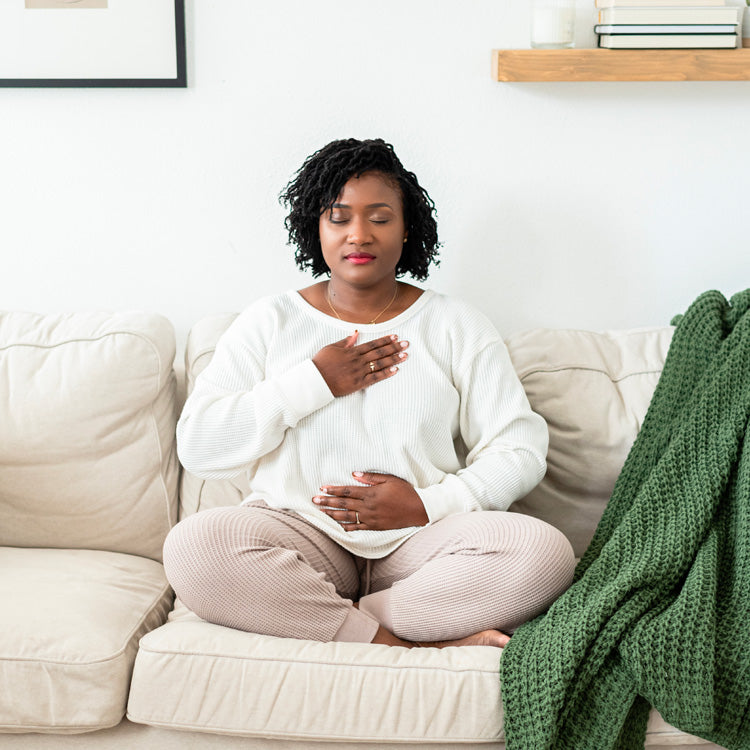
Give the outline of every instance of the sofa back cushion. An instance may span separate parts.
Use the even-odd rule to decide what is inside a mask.
[[[9,312],[0,314],[0,542],[1,546],[92,549],[129,553],[160,561],[163,539],[176,519],[178,470],[174,438],[175,420],[174,333],[170,323],[161,316],[143,313],[79,313],[55,315]]]
[[[629,451],[639,431],[663,367],[673,330],[669,327],[596,333],[577,330],[537,329],[514,335],[507,342],[511,358],[533,408],[548,423],[550,439],[546,477],[529,495],[513,504],[511,510],[541,518],[563,531],[569,539],[578,557],[582,556],[591,539]]]
[[[511,510],[540,518],[563,530],[580,558],[590,541],[625,460],[639,430],[662,369],[673,331],[671,327],[602,332],[556,329],[536,329],[514,335],[507,342],[511,358],[533,408],[547,421],[550,437],[547,475],[529,495],[513,504]],[[229,480],[200,480],[184,470],[181,488],[181,517],[208,507],[238,504],[250,491],[246,476]],[[194,326],[188,338],[185,365],[189,393],[196,378],[209,362],[218,339],[237,314],[223,314],[207,317]]]
[[[216,507],[238,505],[250,492],[249,482],[244,474],[228,480],[202,480],[183,468],[180,486],[180,519],[200,510]],[[185,353],[186,390],[188,395],[192,392],[195,381],[211,360],[217,341],[237,316],[237,313],[220,313],[208,316],[197,322],[191,329],[188,336]]]

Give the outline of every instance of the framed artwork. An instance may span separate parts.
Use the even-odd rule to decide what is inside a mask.
[[[0,0],[0,87],[187,87],[184,0]]]

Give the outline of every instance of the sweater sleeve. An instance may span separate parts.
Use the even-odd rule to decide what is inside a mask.
[[[242,314],[219,340],[212,360],[196,381],[193,391],[187,399],[177,426],[177,444],[180,461],[187,470],[205,479],[229,478],[252,469],[256,461],[279,446],[287,429],[295,427],[300,420],[329,403],[334,397],[312,360],[306,359],[279,374],[268,376],[265,371],[265,341],[271,338],[273,330],[263,331],[273,323],[261,317],[259,327],[253,325],[248,314]]]
[[[539,483],[545,474],[548,433],[545,421],[531,409],[523,388],[516,374],[504,343],[498,336],[471,358],[468,366],[457,371],[454,377],[460,394],[459,426],[462,439],[467,450],[466,466],[454,474],[448,474],[437,484],[417,489],[431,522],[456,513],[480,510],[507,510],[513,501],[525,495]]]

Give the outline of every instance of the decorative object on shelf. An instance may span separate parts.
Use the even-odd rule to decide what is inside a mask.
[[[740,46],[739,33],[744,6],[697,6],[684,4],[667,6],[658,5],[664,0],[655,0],[651,5],[630,6],[620,5],[614,0],[613,4],[599,10],[595,31],[598,35],[600,47],[616,49],[634,49],[653,48],[660,49],[683,48],[732,48]]]
[[[634,8],[637,7],[667,7],[680,6],[685,8],[690,7],[724,6],[730,4],[725,0],[595,0],[595,8],[626,7]]]
[[[186,71],[184,0],[73,0],[17,0],[13,2],[0,2],[0,87],[186,87]]]
[[[700,7],[683,6],[659,7],[613,7],[598,10],[598,23],[604,24],[736,24],[740,21],[742,8],[738,6]]]
[[[706,33],[691,34],[687,33],[670,33],[624,34],[620,33],[608,34],[599,34],[599,47],[613,49],[664,49],[731,48],[737,48],[737,35],[736,30],[731,33],[710,34]]]
[[[575,34],[575,14],[576,4],[575,0],[531,0],[531,47],[539,49],[553,49],[570,48],[574,46]]]

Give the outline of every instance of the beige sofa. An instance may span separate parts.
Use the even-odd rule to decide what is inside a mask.
[[[203,622],[173,600],[161,566],[162,539],[178,517],[213,506],[238,502],[247,488],[240,482],[204,482],[178,470],[174,444],[176,410],[173,330],[164,317],[141,313],[49,315],[5,312],[0,317],[0,748],[230,748],[273,749],[381,747],[504,748],[499,666],[503,651],[487,647],[411,650],[368,644],[302,642],[247,634]],[[512,508],[547,519],[567,533],[579,556],[584,550],[643,417],[670,343],[671,328],[603,333],[556,330],[528,331],[508,340],[511,355],[534,408],[548,420],[551,438],[547,476],[539,487]],[[187,388],[210,359],[216,340],[234,316],[221,314],[201,321],[191,332],[186,353]],[[718,747],[670,728],[654,712],[646,745],[651,748]]]

